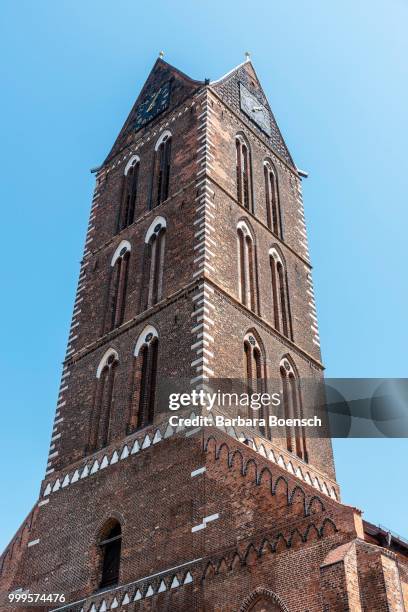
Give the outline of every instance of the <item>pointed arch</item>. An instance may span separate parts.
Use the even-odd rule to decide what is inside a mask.
[[[307,529],[303,538],[305,542],[313,541],[317,541],[320,537],[320,535],[319,531],[316,526],[312,523],[307,527]]]
[[[172,134],[170,130],[166,130],[161,133],[155,144],[154,151],[158,151],[161,145],[166,142],[172,137]]]
[[[278,535],[274,544],[274,551],[278,553],[286,551],[289,546],[287,541],[285,537],[284,537],[282,533],[278,534]]]
[[[129,264],[131,249],[131,244],[126,240],[122,240],[113,253],[111,260],[111,268],[106,313],[104,327],[105,333],[122,324],[125,312]]]
[[[298,457],[307,462],[308,458],[306,439],[304,427],[299,424],[303,416],[302,400],[299,377],[294,361],[289,355],[285,355],[281,360],[279,365],[282,388],[283,406],[286,419],[294,419],[295,425],[293,426],[286,425],[286,437],[287,449],[291,452],[296,453]]]
[[[240,450],[236,450],[231,453],[229,460],[229,467],[233,469],[239,468],[240,473],[242,476],[244,473],[244,459],[242,454]]]
[[[275,593],[269,589],[262,587],[258,587],[245,598],[238,612],[261,612],[262,609],[266,612],[289,612],[289,610],[280,597]]]
[[[288,281],[285,260],[278,246],[275,245],[269,249],[269,256],[271,275],[271,282],[273,309],[274,323],[275,328],[285,336],[293,340],[293,335],[291,318]]]
[[[242,132],[237,133],[235,138],[236,156],[236,177],[237,199],[240,204],[253,213],[253,199],[252,176],[252,166],[250,145],[247,139]]]
[[[219,460],[225,458],[226,460],[227,465],[229,466],[229,458],[230,450],[228,444],[224,441],[218,448],[216,452],[216,460]],[[222,455],[223,450],[224,452],[224,457]]]
[[[110,347],[104,354],[97,367],[95,384],[93,408],[92,410],[88,438],[88,450],[92,452],[107,445],[110,439],[111,429],[111,421],[114,399],[114,388],[116,373],[119,363],[119,357],[117,351]]]
[[[122,197],[118,220],[118,233],[134,222],[135,218],[136,203],[139,179],[140,159],[138,155],[133,155],[126,165],[123,176]]]
[[[108,348],[104,354],[101,360],[98,365],[96,372],[96,378],[98,378],[99,379],[104,368],[108,363],[108,362],[112,356],[115,360],[119,360],[118,352],[113,348]]]
[[[329,518],[325,518],[320,529],[319,535],[322,537],[334,534],[338,531],[336,526],[334,522]]]
[[[248,565],[251,565],[255,563],[258,557],[258,553],[253,544],[251,542],[247,548],[247,549],[244,555],[244,563]]]
[[[259,552],[260,556],[273,553],[273,547],[271,543],[268,538],[265,537],[262,541],[261,544],[259,548]]]
[[[116,263],[119,258],[120,257],[124,255],[125,251],[131,251],[131,245],[129,241],[127,240],[122,240],[117,247],[114,252],[111,259],[111,267],[114,267]]]
[[[217,450],[217,439],[213,436],[215,435],[210,435],[207,439],[203,447],[204,451],[209,455],[211,456],[212,453],[214,460],[216,460]]]
[[[292,507],[292,511],[297,514],[301,514],[302,516],[306,516],[306,495],[302,488],[297,484],[292,491],[289,496],[289,505]]]
[[[149,226],[146,232],[144,240],[145,243],[148,243],[154,235],[161,229],[156,227],[160,224],[161,228],[166,228],[167,226],[167,222],[164,216],[158,215],[160,216],[156,216]]]
[[[124,176],[127,176],[131,170],[135,165],[136,164],[140,162],[140,158],[138,155],[134,155],[132,156],[131,156],[127,163],[125,167],[124,174]]]
[[[151,200],[150,208],[160,205],[163,202],[168,198],[171,166],[171,155],[172,135],[169,130],[165,130],[160,136],[156,142],[154,149],[154,155],[152,179]]]
[[[141,311],[145,310],[160,301],[162,295],[163,275],[165,255],[166,232],[167,224],[166,219],[162,216],[157,216],[150,225],[145,235],[144,245],[143,267],[141,297]]]
[[[257,331],[254,329],[248,331],[244,337],[243,342],[244,370],[244,377],[247,394],[261,394],[266,392],[267,371],[266,364],[266,355],[263,343]],[[268,426],[260,427],[260,431],[263,436],[270,438],[270,431]],[[260,409],[259,417],[268,420],[267,408],[263,406]],[[253,417],[252,409],[248,406],[248,417]]]
[[[316,513],[323,512],[325,509],[324,505],[322,501],[319,497],[315,496],[313,496],[309,501],[307,508],[307,515],[315,514]]]
[[[263,163],[264,169],[265,197],[267,217],[267,224],[270,230],[274,232],[277,236],[282,237],[282,230],[281,215],[278,182],[278,175],[275,167],[270,158],[266,158]]]
[[[273,489],[272,484],[273,481],[272,474],[269,468],[269,467],[264,466],[266,467],[263,467],[258,477],[258,485],[269,483],[270,484],[268,484],[271,494]],[[264,474],[266,474],[265,478]]]
[[[298,546],[304,542],[303,537],[299,530],[296,527],[291,533],[290,535],[289,544],[290,547],[294,547]]]
[[[273,495],[282,495],[286,497],[287,501],[288,504],[289,502],[289,487],[287,479],[283,476],[281,474],[276,480],[273,486],[273,492],[272,490]]]
[[[238,289],[241,302],[250,309],[257,312],[259,309],[259,303],[256,258],[256,248],[253,230],[246,220],[242,219],[237,223],[237,237],[238,267],[239,271],[238,280],[239,287]]]
[[[154,418],[154,413],[156,393],[157,372],[159,343],[159,335],[155,326],[148,324],[140,334],[135,345],[132,384],[127,432],[130,433],[136,429],[143,427],[152,423]]]

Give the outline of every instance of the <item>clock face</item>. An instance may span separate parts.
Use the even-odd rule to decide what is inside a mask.
[[[171,82],[169,81],[162,85],[159,89],[147,96],[143,102],[138,107],[136,113],[136,117],[133,129],[138,130],[152,120],[162,112],[168,108],[170,98],[171,86]]]
[[[240,106],[242,111],[263,131],[270,137],[272,134],[272,129],[270,117],[268,109],[258,101],[258,99],[240,82]]]

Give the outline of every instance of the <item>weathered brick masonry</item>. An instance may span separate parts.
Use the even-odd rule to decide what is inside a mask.
[[[38,609],[71,612],[105,612],[109,610],[256,611],[318,612],[408,610],[408,550],[403,541],[362,520],[360,510],[341,504],[329,439],[305,440],[292,431],[285,439],[238,428],[172,427],[155,391],[160,380],[184,380],[191,389],[221,378],[241,378],[248,375],[249,351],[256,362],[256,380],[281,379],[291,385],[303,378],[322,380],[323,370],[301,191],[301,176],[288,151],[250,60],[215,82],[194,81],[159,58],[107,158],[98,170],[46,471],[38,501],[1,557],[2,609],[31,609],[28,604],[7,603],[7,593],[64,593],[66,602],[37,604]],[[301,401],[292,395],[292,410],[301,410]],[[271,175],[275,191],[266,196]]]

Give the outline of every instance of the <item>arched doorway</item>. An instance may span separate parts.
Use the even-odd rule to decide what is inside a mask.
[[[259,587],[248,596],[245,599],[239,611],[240,612],[289,612],[289,610],[283,602],[280,597],[270,590],[265,588]]]

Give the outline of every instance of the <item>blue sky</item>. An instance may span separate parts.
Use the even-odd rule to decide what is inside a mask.
[[[323,355],[329,377],[407,377],[407,304],[406,241],[408,177],[406,155],[407,126],[408,40],[406,33],[408,6],[405,0],[286,1],[260,0],[254,5],[242,0],[194,3],[180,0],[140,3],[133,0],[69,2],[3,0],[1,7],[0,44],[1,109],[0,192],[2,206],[3,298],[0,304],[2,327],[1,363],[3,400],[0,452],[1,470],[0,549],[6,544],[35,502],[46,462],[50,433],[93,185],[89,169],[103,161],[161,48],[165,51],[165,59],[193,77],[216,79],[242,61],[248,49],[295,162],[311,174],[304,184],[305,206],[313,264]],[[408,536],[404,510],[407,505],[407,440],[348,440],[334,442],[337,470],[344,501],[365,510],[365,517]]]

